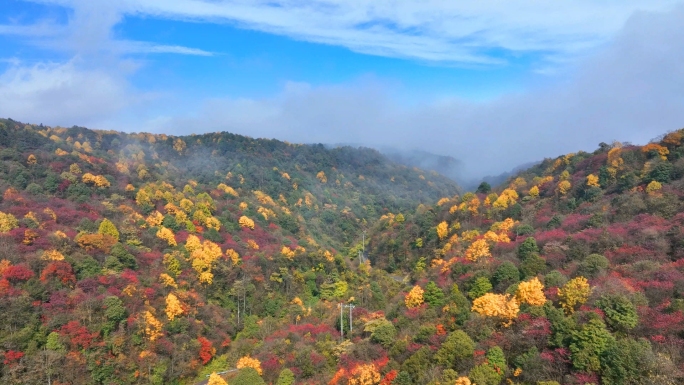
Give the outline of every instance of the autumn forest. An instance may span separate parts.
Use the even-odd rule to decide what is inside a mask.
[[[433,172],[394,163],[374,149],[296,144],[223,133],[177,136],[44,126],[0,119],[0,384],[171,384],[250,385],[254,384],[405,385],[592,385],[680,384],[684,382],[684,130],[668,132],[648,144],[602,143],[592,152],[571,153],[545,160],[493,187],[484,182],[468,193],[451,180]]]

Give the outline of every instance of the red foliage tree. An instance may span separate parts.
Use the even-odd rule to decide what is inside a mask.
[[[76,283],[76,278],[73,272],[72,266],[68,262],[64,261],[53,261],[48,264],[42,272],[40,278],[41,282],[45,283],[53,275],[57,277],[63,285],[68,285]]]
[[[17,363],[24,355],[24,353],[20,351],[9,350],[4,354],[4,358],[3,363],[5,365],[11,366]]]
[[[216,351],[212,344],[209,340],[204,337],[199,337],[198,340],[200,344],[199,356],[201,361],[205,365],[211,360]]]
[[[20,265],[15,265],[7,267],[3,273],[3,277],[11,282],[25,281],[31,278],[35,275],[33,271],[25,264],[18,264]]]
[[[88,349],[92,345],[93,341],[97,334],[98,333],[91,333],[86,327],[81,325],[78,321],[71,321],[66,324],[62,326],[58,332],[61,335],[69,337],[70,342],[72,350],[76,350],[77,347],[80,347],[84,349]]]

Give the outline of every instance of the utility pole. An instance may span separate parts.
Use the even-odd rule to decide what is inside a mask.
[[[344,335],[343,322],[343,313],[344,305],[345,304],[341,303],[338,305],[340,308],[340,323],[341,339],[341,343],[344,339]]]
[[[364,230],[362,234],[362,249],[363,250],[359,251],[359,263],[361,264],[365,262],[365,239],[366,231]]]
[[[352,311],[355,307],[355,305],[351,304],[347,305],[344,305],[349,308],[349,313],[350,331],[350,338],[351,336],[353,331],[352,312]]]
[[[365,238],[366,232],[364,229],[363,233],[362,242],[362,252],[365,259]]]
[[[337,306],[340,308],[340,323],[341,337],[341,341],[343,341],[344,337],[343,318],[343,314],[344,308],[348,308],[349,310],[350,337],[353,330],[353,324],[352,311],[356,306],[352,304],[347,304],[341,303]]]

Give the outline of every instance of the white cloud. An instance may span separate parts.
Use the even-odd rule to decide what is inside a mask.
[[[79,68],[77,59],[64,63],[43,63],[30,66],[15,63],[4,73],[0,77],[0,116],[9,117],[23,121],[66,125],[96,123],[104,117],[114,114],[143,100],[145,96],[136,93],[129,88],[125,79],[106,71]]]
[[[631,15],[640,10],[669,10],[678,0],[654,0],[647,2],[635,0],[607,1],[583,0],[559,0],[543,2],[536,0],[483,0],[471,2],[435,0],[411,1],[381,0],[175,0],[125,0],[109,3],[95,2],[91,0],[42,0],[71,7],[77,10],[100,9],[104,4],[117,15],[125,14],[220,23],[230,23],[245,28],[283,35],[307,41],[343,46],[358,52],[423,60],[464,63],[499,63],[501,51],[517,54],[533,52],[548,55],[570,55],[606,43]]]

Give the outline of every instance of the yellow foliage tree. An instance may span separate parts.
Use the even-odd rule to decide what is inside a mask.
[[[539,197],[539,190],[538,186],[533,186],[529,191],[529,196],[535,198]]]
[[[584,304],[588,299],[591,292],[591,289],[587,280],[585,277],[580,276],[568,281],[563,287],[558,290],[558,296],[561,304],[567,314],[572,314],[574,311],[576,306]]]
[[[469,378],[467,377],[461,377],[457,378],[454,384],[455,385],[470,385],[472,384]]]
[[[240,261],[239,255],[235,250],[231,249],[227,249],[225,253],[226,256],[230,259],[234,266],[238,264]]]
[[[610,150],[609,150],[607,158],[607,166],[608,164],[607,170],[611,176],[611,177],[615,178],[617,171],[624,165],[624,161],[621,157],[622,146],[620,143],[616,142]]]
[[[221,248],[216,244],[206,239],[201,245],[201,247],[194,249],[191,253],[192,267],[198,274],[198,279],[201,283],[210,284],[213,282],[213,276],[212,271],[214,263],[222,256]],[[186,247],[187,249],[187,242]]]
[[[186,242],[185,247],[187,251],[191,253],[201,248],[202,247],[200,239],[196,236],[192,234],[190,234],[186,240]]]
[[[96,187],[103,188],[110,187],[110,183],[104,176],[100,175],[95,176],[95,175],[89,173],[85,173],[82,177],[82,179],[83,183],[88,184],[92,184],[96,186]]]
[[[495,232],[500,233],[507,233],[512,230],[516,223],[512,218],[506,218],[505,220],[500,222],[496,222],[492,225],[490,229]]]
[[[590,187],[600,187],[599,180],[598,176],[597,176],[593,174],[589,174],[587,177],[587,180],[586,185]]]
[[[246,216],[241,216],[239,219],[239,225],[243,227],[253,229],[255,228],[255,224],[253,220]]]
[[[478,211],[479,208],[481,203],[478,197],[474,196],[468,203],[468,210],[473,216],[477,215]]]
[[[18,222],[15,216],[11,214],[7,213],[0,212],[0,232],[4,233],[12,230],[18,227]]]
[[[259,207],[257,211],[257,212],[263,216],[265,220],[269,220],[271,218],[275,218],[276,216],[275,212],[273,210],[263,207]]]
[[[239,359],[236,365],[237,369],[248,368],[246,367],[252,368],[257,371],[258,375],[262,375],[262,370],[261,363],[258,359],[250,357],[251,356],[244,356]]]
[[[556,191],[562,195],[565,195],[571,188],[571,184],[570,182],[566,180],[563,180],[558,183]]]
[[[472,261],[476,261],[481,258],[486,257],[491,257],[490,249],[486,239],[478,239],[471,244],[466,251],[466,259]]]
[[[408,308],[411,309],[415,308],[423,304],[424,300],[423,293],[424,295],[424,290],[420,286],[416,285],[411,290],[405,297],[405,303]]]
[[[35,155],[34,154],[30,154],[28,157],[27,162],[29,165],[33,165],[37,164],[37,159]]]
[[[650,194],[653,194],[658,191],[662,189],[662,184],[659,182],[654,180],[649,183],[646,188],[646,192]]]
[[[445,221],[440,222],[436,227],[437,234],[440,240],[442,240],[446,238],[448,234],[448,223]]]
[[[173,148],[179,153],[177,154],[182,154],[182,152],[186,149],[187,145],[186,144],[182,139],[178,138],[174,141]]]
[[[374,385],[378,384],[381,379],[381,376],[374,364],[366,364],[355,367],[351,372],[351,376],[348,381],[348,385]]]
[[[509,188],[504,190],[497,198],[495,202],[493,203],[493,207],[499,209],[505,209],[509,206],[516,203],[519,196],[515,190]]]
[[[182,315],[184,311],[183,310],[181,303],[178,299],[173,293],[169,293],[166,299],[166,307],[165,311],[167,316],[170,321],[173,321],[177,317]]]
[[[462,239],[465,241],[470,241],[476,238],[480,235],[480,232],[476,229],[472,229],[474,230],[470,230],[464,231],[461,235]]]
[[[207,385],[228,385],[228,383],[221,377],[216,373],[214,371],[209,377],[209,379]]]
[[[220,190],[221,190],[227,194],[231,195],[235,197],[239,197],[239,194],[231,187],[223,183],[220,183],[217,188]]]
[[[546,298],[543,291],[544,287],[542,283],[536,277],[531,280],[526,282],[521,282],[518,286],[516,293],[516,298],[519,303],[526,303],[532,306],[543,306],[546,302]]]
[[[281,254],[286,258],[289,260],[293,260],[296,253],[287,246],[283,246],[281,250]]]
[[[44,251],[43,254],[42,259],[46,260],[55,261],[61,261],[65,259],[64,255],[60,252],[56,250],[50,250],[48,251]]]
[[[82,171],[78,164],[74,163],[70,165],[69,170],[70,173],[75,175],[79,175],[83,172]]]
[[[205,218],[204,223],[207,228],[216,230],[216,231],[220,230],[221,224],[221,222],[216,218],[212,216],[210,216]]]
[[[182,210],[183,210],[187,213],[189,213],[192,209],[194,207],[194,203],[190,200],[186,198],[184,198],[180,200],[179,204]]]
[[[105,218],[100,224],[98,229],[98,233],[104,235],[109,235],[111,236],[118,241],[120,237],[120,234],[118,230],[114,224],[110,220]]]
[[[166,273],[161,273],[163,274],[160,274],[159,280],[164,286],[176,288],[178,287],[173,277]]]
[[[519,310],[519,305],[516,299],[507,294],[504,295],[491,293],[487,293],[482,296],[474,300],[471,310],[476,312],[481,315],[489,317],[500,318],[503,322],[504,326],[509,326],[513,320],[517,317]]]
[[[43,213],[49,216],[54,220],[56,221],[57,220],[57,216],[55,212],[50,208],[45,208],[43,211]]]
[[[324,172],[325,171],[319,171],[316,176],[320,181],[322,183],[327,183],[327,177]]]
[[[157,232],[156,235],[157,237],[166,241],[167,241],[168,245],[174,248],[177,244],[173,231],[167,228],[162,226]]]
[[[143,332],[146,337],[151,341],[154,341],[163,335],[162,330],[162,323],[154,317],[154,315],[149,311],[147,310],[142,313],[142,319],[144,327]]]
[[[136,193],[136,204],[140,206],[147,205],[151,205],[151,201],[149,195],[145,190],[141,189]]]

